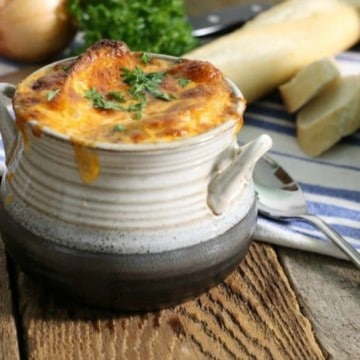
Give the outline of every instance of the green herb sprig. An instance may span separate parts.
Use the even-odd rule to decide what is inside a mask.
[[[94,108],[98,109],[115,110],[119,111],[123,110],[123,108],[118,101],[116,102],[112,100],[107,100],[107,99],[104,95],[99,92],[94,88],[89,89],[85,90],[85,98],[91,101]]]
[[[162,92],[159,88],[159,86],[162,82],[166,76],[166,72],[156,72],[145,74],[141,68],[136,67],[133,71],[126,68],[121,69],[122,73],[121,75],[124,82],[130,86],[129,92],[135,97],[141,94],[148,92],[157,98],[168,101],[174,99],[174,96],[170,94]]]
[[[127,128],[123,125],[121,124],[117,124],[113,127],[113,131],[118,132],[124,132],[126,129]]]
[[[85,90],[85,98],[91,101],[94,108],[99,109],[131,112],[135,113],[135,118],[138,119],[142,117],[142,112],[147,102],[146,93],[149,93],[155,97],[165,101],[169,101],[176,98],[175,96],[161,91],[159,87],[166,76],[166,72],[160,72],[146,73],[140,68],[136,67],[133,71],[127,68],[121,68],[121,77],[125,84],[129,85],[128,93],[130,97],[125,97],[123,93],[116,91],[111,91],[105,95],[100,93],[97,89],[93,88]],[[126,106],[125,103],[129,103]]]
[[[147,53],[143,52],[140,58],[141,62],[146,65],[147,64],[149,63],[151,59],[150,57]]]
[[[60,89],[54,89],[50,90],[47,94],[47,97],[46,98],[48,102],[50,101],[59,93]]]
[[[84,45],[79,49],[79,53],[101,39],[126,40],[127,45],[134,51],[144,51],[156,53],[165,53],[173,55],[180,56],[194,48],[199,44],[198,40],[192,36],[192,30],[190,25],[186,19],[186,14],[183,0],[130,0],[113,0],[109,1],[87,0],[69,0],[68,4],[70,12],[74,17],[79,29],[84,35]]]
[[[177,82],[179,86],[184,87],[185,87],[192,81],[186,78],[181,78],[177,80],[179,81]]]

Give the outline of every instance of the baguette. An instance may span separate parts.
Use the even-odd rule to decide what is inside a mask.
[[[285,106],[288,112],[292,113],[298,110],[320,92],[333,81],[340,76],[340,72],[334,60],[329,58],[326,58],[321,60],[313,62],[303,68],[292,78],[287,82],[283,84],[279,87],[279,91],[283,100]]]
[[[352,46],[360,39],[360,18],[354,8],[338,0],[289,0],[259,15],[242,28],[198,48],[183,57],[206,60],[212,63],[237,84],[248,102],[256,100],[288,80],[302,68],[312,62],[325,57],[329,57]]]
[[[341,138],[354,132],[360,128],[360,75],[350,75],[339,78],[314,98],[305,106],[299,112],[296,119],[297,135],[297,139],[300,146],[307,155],[313,156],[317,156],[321,154],[338,142]]]

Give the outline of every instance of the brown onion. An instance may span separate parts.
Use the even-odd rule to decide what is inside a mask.
[[[67,7],[67,0],[0,0],[0,55],[15,60],[29,62],[40,62],[47,59],[63,50],[71,41],[75,33],[75,27]]]

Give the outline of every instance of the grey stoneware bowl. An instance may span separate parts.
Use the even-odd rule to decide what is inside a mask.
[[[0,129],[4,142],[7,166],[0,188],[0,229],[7,251],[22,269],[60,292],[85,303],[115,310],[152,310],[174,305],[197,296],[224,279],[239,263],[247,251],[256,225],[257,213],[252,175],[255,162],[271,147],[271,140],[266,134],[240,147],[236,139],[236,122],[230,119],[214,129],[197,136],[167,143],[143,144],[94,144],[83,147],[81,155],[101,168],[97,174],[89,176],[75,159],[79,154],[69,138],[48,128],[41,128],[41,137],[36,121],[27,122],[20,132],[14,124],[14,119],[3,100],[14,95],[14,85],[2,83],[0,87],[2,100],[0,104]],[[241,91],[229,81],[234,94],[239,100],[238,113],[244,112]]]

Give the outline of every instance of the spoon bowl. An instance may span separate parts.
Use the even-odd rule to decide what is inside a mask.
[[[278,220],[284,220],[299,219],[307,221],[313,224],[341,249],[356,266],[360,269],[360,255],[344,238],[321,219],[315,215],[308,212],[304,195],[299,185],[278,163],[268,156],[263,156],[256,164],[253,175],[254,185],[257,195],[258,207],[259,213],[267,217]]]

